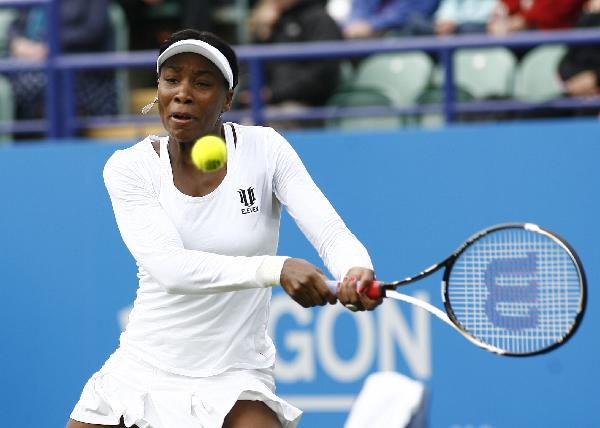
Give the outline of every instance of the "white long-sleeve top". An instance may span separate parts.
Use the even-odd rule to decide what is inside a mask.
[[[351,232],[313,181],[291,145],[273,129],[227,123],[224,128],[227,148],[227,174],[218,187],[205,197],[193,197],[183,194],[174,185],[166,137],[149,137],[129,148],[115,152],[105,166],[104,177],[120,232],[138,265],[139,286],[128,324],[120,339],[121,347],[163,370],[187,376],[210,376],[232,368],[267,368],[275,362],[275,348],[267,332],[271,286],[278,283],[285,256],[276,256],[279,233],[280,208],[283,204],[314,247],[334,277],[340,280],[354,265],[372,269],[372,263],[366,250]],[[152,140],[160,140],[160,156],[153,147]]]

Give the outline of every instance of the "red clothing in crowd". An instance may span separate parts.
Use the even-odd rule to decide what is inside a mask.
[[[582,10],[582,6],[588,0],[501,0],[508,9],[508,15],[521,15],[525,20],[530,28],[541,30],[549,30],[567,28],[573,27]]]

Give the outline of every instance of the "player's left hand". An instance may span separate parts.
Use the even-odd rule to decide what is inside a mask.
[[[338,300],[352,311],[359,310],[357,311],[372,310],[383,302],[383,298],[373,299],[367,296],[366,292],[371,284],[375,279],[374,271],[368,269],[359,267],[355,267],[350,269],[338,287],[337,294]],[[360,284],[357,289],[357,283]]]

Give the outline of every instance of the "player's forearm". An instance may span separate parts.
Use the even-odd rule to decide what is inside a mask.
[[[209,294],[254,288],[262,288],[277,284],[284,258],[272,256],[230,256],[195,250],[186,249],[173,228],[162,219],[159,207],[134,208],[132,211],[113,203],[116,218],[123,240],[135,259],[168,293],[179,294]]]
[[[372,263],[366,249],[350,231],[328,200],[316,185],[297,156],[288,145],[284,145],[279,153],[279,160],[278,165],[286,165],[276,174],[276,193],[278,198],[287,208],[290,214],[309,241],[316,250],[330,272],[337,279],[342,278],[351,267],[361,267],[372,269]]]
[[[256,256],[252,257],[234,256],[225,256],[202,252],[179,249],[166,249],[156,253],[139,255],[138,261],[163,288],[170,294],[182,294],[205,295],[256,288],[264,288],[278,284],[281,271],[285,257],[269,256]]]
[[[322,258],[330,271],[336,279],[340,280],[353,268],[363,268],[373,270],[373,265],[369,255],[363,244],[344,226],[339,227],[327,246],[323,250]]]

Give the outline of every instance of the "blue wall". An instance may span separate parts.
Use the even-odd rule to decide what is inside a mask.
[[[314,177],[351,228],[369,248],[380,279],[394,279],[414,274],[445,256],[475,231],[498,222],[532,221],[562,234],[576,248],[588,274],[590,297],[585,321],[570,343],[547,355],[526,359],[496,357],[471,345],[449,327],[408,305],[389,301],[375,312],[355,317],[334,308],[303,310],[280,292],[274,295],[272,327],[279,349],[281,371],[277,391],[293,400],[304,399],[306,413],[301,427],[340,427],[347,414],[346,404],[360,389],[368,373],[391,368],[426,382],[431,391],[430,418],[431,427],[600,427],[600,367],[595,329],[600,317],[595,286],[599,279],[600,205],[598,195],[600,180],[600,124],[594,122],[542,123],[453,127],[445,130],[368,133],[307,132],[287,134]],[[85,381],[116,347],[120,328],[119,315],[131,303],[137,287],[133,260],[120,240],[101,178],[103,163],[118,146],[113,143],[61,143],[0,148],[0,297],[4,305],[0,315],[0,401],[2,405],[2,426],[28,427],[62,427]],[[288,216],[284,217],[280,252],[321,263]],[[408,289],[439,304],[439,278],[438,274]]]

